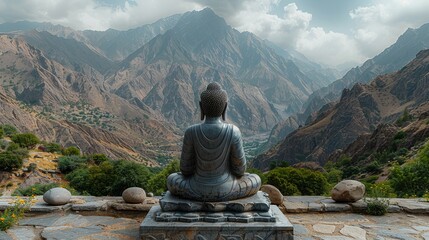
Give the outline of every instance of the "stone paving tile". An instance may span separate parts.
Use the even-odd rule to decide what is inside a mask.
[[[363,229],[359,227],[355,226],[351,226],[345,225],[340,231],[341,234],[347,236],[349,236],[355,239],[361,240],[365,240],[366,238],[366,230]]]
[[[25,227],[21,227],[17,226],[19,227],[14,227],[8,230],[7,231],[8,235],[12,237],[12,239],[24,240],[30,240],[37,239],[38,237],[34,231],[34,229],[32,228]]]
[[[313,229],[315,232],[327,234],[331,234],[335,231],[336,227],[335,225],[321,224],[315,224],[314,226],[313,224]]]
[[[88,236],[98,233],[100,233],[104,230],[100,228],[99,229],[93,228],[78,228],[66,226],[57,226],[53,227],[50,227],[44,228],[41,234],[41,236],[45,239],[49,240],[60,239],[77,239],[83,237],[90,237]]]
[[[3,240],[14,240],[4,231],[0,231],[0,239]]]
[[[73,204],[71,208],[72,208],[73,211],[102,211],[106,210],[107,206],[107,200],[102,200],[102,201],[84,202],[86,203],[77,204]]]
[[[19,225],[24,226],[41,226],[45,227],[52,226],[58,219],[62,217],[62,215],[55,214],[50,214],[39,217],[25,218],[19,221]]]

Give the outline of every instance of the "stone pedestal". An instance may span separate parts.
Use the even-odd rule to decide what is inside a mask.
[[[179,212],[163,212],[159,206],[153,206],[140,226],[140,238],[144,240],[162,240],[166,239],[173,240],[265,240],[289,240],[293,239],[293,226],[276,205],[271,205],[269,212],[258,212],[254,211],[244,212]],[[156,217],[163,219],[163,221],[156,221]]]

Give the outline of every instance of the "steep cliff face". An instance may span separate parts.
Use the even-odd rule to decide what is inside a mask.
[[[143,156],[141,160],[153,158],[158,145],[167,151],[172,150],[171,145],[178,139],[173,129],[163,119],[150,108],[146,106],[138,107],[115,95],[108,92],[103,86],[101,76],[96,70],[89,68],[92,75],[74,71],[59,63],[48,58],[39,50],[27,44],[23,38],[5,35],[0,35],[0,76],[2,113],[0,122],[15,125],[22,131],[30,131],[35,132],[47,141],[57,141],[66,145],[77,145],[85,152],[101,152],[116,157],[134,157]]]
[[[279,160],[294,163],[305,160],[318,162],[322,164],[328,159],[329,155],[346,147],[360,136],[370,134],[382,123],[392,122],[403,113],[405,109],[416,111],[427,103],[429,99],[428,91],[429,77],[429,49],[419,53],[413,61],[396,73],[377,77],[369,85],[361,84],[356,84],[351,90],[345,89],[342,94],[340,101],[335,105],[327,110],[321,111],[312,123],[299,129],[287,136],[285,140],[275,147],[255,160],[255,166],[263,169],[268,167],[270,161]]]

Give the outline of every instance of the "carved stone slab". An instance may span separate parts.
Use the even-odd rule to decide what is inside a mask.
[[[165,212],[161,211],[155,213],[154,221],[163,222],[241,222],[245,223],[254,222],[274,222],[277,220],[271,210],[264,212],[243,212],[239,213],[235,212],[181,212]]]
[[[196,212],[247,212],[252,211],[267,212],[270,208],[270,201],[267,194],[263,192],[259,191],[254,195],[250,197],[230,201],[218,202],[200,202],[191,200],[183,199],[176,197],[168,191],[167,192],[160,201],[160,205],[163,211],[169,212],[173,211]]]
[[[193,212],[189,213],[180,213],[186,216],[190,221],[168,222],[163,222],[155,221],[158,212],[162,212],[159,206],[153,206],[143,221],[140,226],[140,238],[143,240],[162,240],[166,239],[183,240],[267,240],[293,240],[293,226],[290,222],[278,208],[277,206],[272,205],[269,212],[273,214],[276,222],[242,222],[238,221],[234,222],[209,222],[193,221],[196,217]],[[212,216],[215,218],[221,217],[219,213],[210,213],[219,216]],[[234,213],[237,214],[245,214],[243,213]]]

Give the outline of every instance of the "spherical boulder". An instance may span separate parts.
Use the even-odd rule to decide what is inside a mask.
[[[335,185],[331,192],[331,198],[337,202],[355,202],[363,198],[363,197],[365,193],[365,185],[358,181],[352,180],[344,180]]]
[[[53,188],[44,193],[43,198],[44,201],[50,205],[62,205],[66,204],[70,201],[71,197],[71,193],[67,189],[59,187],[55,187],[57,188]]]
[[[283,196],[281,192],[274,186],[273,185],[265,184],[266,185],[262,185],[260,190],[263,192],[267,193],[270,200],[272,204],[279,205],[281,205],[283,202]]]
[[[123,191],[122,196],[123,200],[127,203],[141,203],[145,200],[146,196],[144,189],[137,187],[130,187]]]

